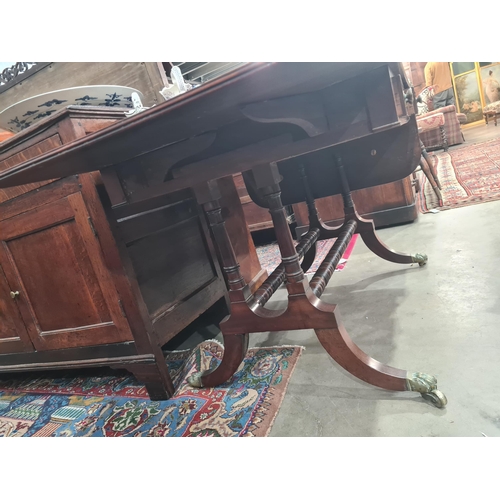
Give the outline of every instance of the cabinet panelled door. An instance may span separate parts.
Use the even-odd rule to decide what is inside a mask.
[[[16,332],[15,337],[0,329],[0,353],[20,351],[33,349],[38,350],[56,349],[121,342],[133,339],[109,270],[105,266],[98,237],[81,193],[77,192],[0,222],[0,264],[3,271],[0,275],[1,304],[7,302],[10,312],[10,328]],[[4,329],[9,329],[7,322]]]

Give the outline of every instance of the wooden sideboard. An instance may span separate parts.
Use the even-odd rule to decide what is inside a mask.
[[[98,172],[83,174],[0,190],[0,372],[99,366],[125,368],[146,384],[151,399],[165,399],[172,394],[173,387],[160,348],[202,313],[226,295],[226,287],[204,217],[189,189],[158,198],[153,202],[126,206],[111,202],[102,178]],[[11,169],[21,163],[99,130],[124,117],[124,110],[88,107],[68,107],[0,144],[0,171]],[[252,276],[260,269],[249,233],[247,246],[241,245],[240,254],[246,257],[245,273]],[[236,196],[236,188],[228,184],[228,193]],[[241,214],[231,212],[228,201],[228,210],[236,220]],[[232,222],[246,230],[245,223]],[[267,276],[261,272],[259,282]]]

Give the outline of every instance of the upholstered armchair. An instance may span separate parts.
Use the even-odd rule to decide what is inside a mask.
[[[420,134],[420,138],[428,151],[439,149],[447,149],[447,147],[465,142],[461,128],[461,124],[467,121],[466,115],[461,113],[457,113],[455,105],[451,105],[433,110],[432,99],[433,93],[431,87],[427,87],[421,92],[417,98],[418,113],[417,118],[417,123],[421,121],[435,121],[436,123],[441,120],[433,115],[443,114],[444,120],[444,127],[445,141],[443,138],[443,132],[438,126],[434,127],[424,128]]]

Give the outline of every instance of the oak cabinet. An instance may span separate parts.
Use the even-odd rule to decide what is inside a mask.
[[[129,325],[121,309],[121,303],[109,271],[106,267],[92,221],[77,183],[73,182],[74,193],[33,208],[5,220],[0,220],[0,260],[7,287],[13,295],[11,300],[20,313],[32,345],[37,351],[123,342],[133,340]]]
[[[33,351],[33,345],[29,337],[16,301],[9,294],[14,291],[9,286],[2,269],[0,267],[0,354],[12,353],[13,352]]]
[[[97,171],[86,174],[0,190],[0,372],[105,366],[128,369],[146,384],[151,399],[164,399],[172,395],[173,389],[161,347],[201,314],[226,296],[226,288],[204,215],[196,203],[190,190],[173,196],[160,197],[146,205],[114,205],[108,194],[105,182]],[[25,161],[88,135],[125,117],[122,110],[70,106],[0,144],[0,171],[13,168]]]

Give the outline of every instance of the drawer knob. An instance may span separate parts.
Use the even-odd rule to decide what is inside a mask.
[[[18,291],[12,291],[11,290],[10,295],[12,299],[16,299],[20,294],[20,292]]]

